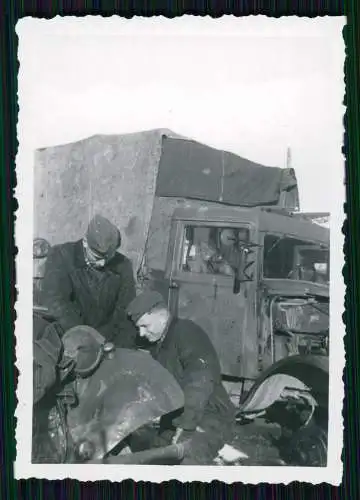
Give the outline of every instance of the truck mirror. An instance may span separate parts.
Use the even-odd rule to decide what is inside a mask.
[[[253,281],[254,278],[253,273],[249,274],[249,270],[255,261],[253,260],[249,260],[249,256],[252,252],[247,249],[243,249],[239,254],[239,258],[234,263],[233,270],[234,268],[234,274],[233,293],[237,295],[240,291],[241,286],[241,282],[248,281]]]
[[[193,242],[194,238],[194,228],[191,226],[187,226],[185,232],[186,238],[189,242]]]
[[[234,294],[238,294],[240,291],[241,286],[241,282],[237,275],[239,273],[235,272],[234,280],[233,285],[233,292]]]

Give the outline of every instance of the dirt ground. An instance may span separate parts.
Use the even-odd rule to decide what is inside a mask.
[[[251,423],[243,425],[238,424],[236,427],[235,437],[230,444],[238,450],[244,453],[249,457],[246,461],[246,465],[266,465],[278,460],[279,460],[279,455],[277,450],[272,441],[272,437],[279,437],[279,430],[278,426],[266,424],[263,420],[259,419]]]

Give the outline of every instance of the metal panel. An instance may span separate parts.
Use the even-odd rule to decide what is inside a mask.
[[[96,372],[90,377],[86,379],[78,379],[77,391],[79,399],[79,405],[68,410],[68,424],[70,433],[74,443],[89,442],[93,444],[95,448],[94,458],[101,458],[109,452],[119,443],[138,428],[156,418],[181,408],[184,403],[184,396],[180,387],[172,375],[148,354],[144,352],[124,349],[116,349],[113,358],[104,360]]]
[[[256,281],[257,271],[254,272],[254,281],[241,283],[240,293],[233,293],[234,277],[211,274],[200,274],[182,271],[180,264],[184,238],[185,222],[174,221],[173,229],[176,240],[171,265],[170,287],[171,305],[172,310],[181,318],[190,319],[202,327],[209,336],[218,354],[223,374],[228,375],[249,378],[257,377],[258,371],[258,344],[256,310],[257,306],[256,293]],[[206,226],[216,227],[218,224],[207,221]],[[235,227],[239,228],[243,225],[239,221]],[[254,227],[251,234],[256,234]]]

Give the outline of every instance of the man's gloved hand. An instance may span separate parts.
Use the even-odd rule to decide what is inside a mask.
[[[187,443],[190,446],[193,440],[195,436],[196,438],[197,432],[195,431],[191,431],[185,430],[181,428],[177,428],[171,442],[173,444]]]
[[[184,431],[182,428],[178,427],[176,430],[174,435],[172,439],[172,444],[177,444],[182,435],[183,435]]]

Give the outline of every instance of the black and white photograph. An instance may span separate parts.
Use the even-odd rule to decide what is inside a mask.
[[[171,479],[254,483],[325,482],[339,485],[342,475],[343,321],[345,287],[343,282],[344,160],[342,153],[345,49],[342,34],[345,18],[196,18],[88,18],[21,19],[16,27],[19,40],[17,198],[19,204],[15,233],[18,248],[16,322],[18,383],[16,477],[119,481],[128,478],[158,482]]]

